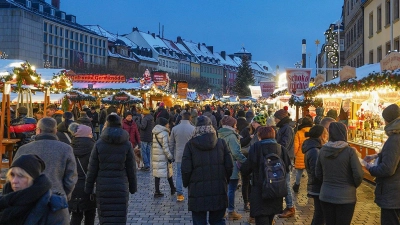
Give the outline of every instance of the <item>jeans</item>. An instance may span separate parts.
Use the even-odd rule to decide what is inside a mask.
[[[400,209],[387,209],[381,208],[381,224],[385,224],[398,225],[400,224]]]
[[[326,223],[325,225],[350,225],[354,212],[355,207],[355,203],[349,204],[335,204],[322,201],[320,201],[322,205],[324,215]]]
[[[286,208],[292,208],[293,206],[293,198],[292,189],[290,183],[290,176],[291,172],[290,172],[288,173],[287,174],[286,178],[287,190],[288,194],[285,198],[286,206]]]
[[[99,124],[99,134],[100,136],[104,127],[104,124]]]
[[[228,212],[233,212],[235,208],[235,192],[237,189],[238,183],[238,179],[230,179],[228,186]]]
[[[325,223],[325,221],[322,207],[321,203],[319,199],[319,196],[313,195],[312,197],[314,200],[314,211],[313,218],[311,224],[312,225],[324,225]]]
[[[176,165],[176,186],[177,194],[179,195],[183,195],[183,186],[182,179],[181,166],[181,162],[177,162],[175,163]]]
[[[302,175],[304,171],[304,169],[296,169],[296,178],[295,183],[299,185],[300,183],[300,181],[302,177]]]
[[[150,155],[152,154],[150,154],[152,143],[150,142],[146,142],[142,141],[141,144],[141,150],[142,156],[144,167],[149,168],[150,168]]]
[[[71,221],[70,220],[70,225],[81,225],[81,224],[83,217],[85,218],[84,221],[84,225],[94,225],[95,221],[96,209],[91,209],[93,210],[88,210],[80,212],[72,212]]]
[[[208,221],[210,225],[225,225],[226,223],[224,217],[225,213],[225,209],[221,209],[223,210],[213,211],[208,211],[209,213],[209,221]],[[207,225],[207,211],[202,211],[198,212],[192,211],[192,215],[193,225]]]
[[[255,221],[256,225],[272,225],[273,223],[274,215],[269,215],[265,216],[259,216],[255,217]]]

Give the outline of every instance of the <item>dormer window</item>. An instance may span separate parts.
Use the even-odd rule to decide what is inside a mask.
[[[74,23],[76,22],[76,19],[73,15],[71,18],[71,22]]]
[[[50,11],[51,16],[54,16],[55,15],[55,11],[56,10],[52,9]]]
[[[39,12],[43,13],[43,5],[39,4]]]
[[[65,20],[65,13],[63,11],[61,14],[61,19],[64,20]]]
[[[26,1],[26,6],[27,8],[31,8],[32,4],[31,6],[31,1],[29,0]]]
[[[111,51],[114,55],[115,53],[115,49],[116,48],[112,47]]]

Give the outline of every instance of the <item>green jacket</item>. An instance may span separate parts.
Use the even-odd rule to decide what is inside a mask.
[[[246,157],[242,154],[241,150],[241,146],[239,140],[239,136],[234,130],[227,128],[221,127],[218,131],[218,137],[224,140],[226,143],[233,157],[234,162],[235,162],[238,161],[243,164],[246,160]],[[232,175],[229,179],[239,179],[238,171],[239,172],[237,165],[234,164],[234,166]]]

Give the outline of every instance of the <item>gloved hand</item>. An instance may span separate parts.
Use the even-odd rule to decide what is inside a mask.
[[[175,159],[173,157],[172,159],[168,159],[168,162],[171,163],[175,162]]]

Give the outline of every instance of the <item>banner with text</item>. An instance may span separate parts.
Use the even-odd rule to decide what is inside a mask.
[[[262,97],[269,98],[272,93],[274,92],[276,84],[275,81],[259,81],[260,85],[261,93]]]
[[[397,92],[388,92],[386,93],[378,93],[379,98],[384,101],[390,103],[396,103],[400,101],[400,94]]]
[[[311,69],[307,68],[289,68],[287,69],[286,70],[286,75],[288,86],[288,91],[290,94],[301,95],[305,89],[307,89],[309,86],[311,74]]]
[[[167,73],[165,72],[154,72],[153,77],[153,81],[156,86],[166,86],[167,82]]]
[[[177,95],[179,99],[185,99],[187,98],[188,88],[188,83],[185,81],[178,81],[177,84]]]
[[[261,91],[261,90],[260,86],[249,86],[251,93],[252,98],[257,99],[262,96]]]
[[[68,75],[68,77],[70,77],[73,82],[88,82],[86,83],[93,82],[95,83],[100,82],[114,83],[117,82],[126,82],[125,76],[123,75],[111,75],[91,74],[82,74],[80,75]]]
[[[324,114],[326,115],[327,112],[332,109],[336,110],[339,116],[342,100],[341,98],[324,98],[323,101],[323,106],[325,111]]]

